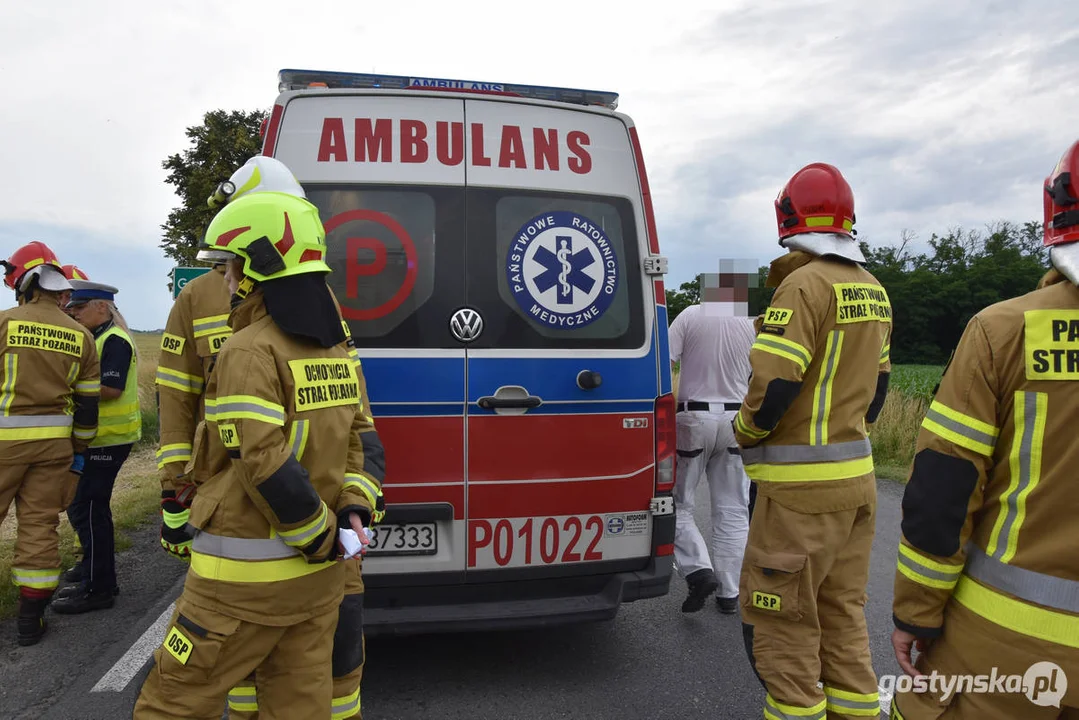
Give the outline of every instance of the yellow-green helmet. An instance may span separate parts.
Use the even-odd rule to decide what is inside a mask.
[[[316,207],[305,199],[285,192],[266,191],[249,193],[230,202],[214,217],[206,231],[205,242],[210,249],[228,252],[244,259],[244,275],[259,282],[313,272],[329,273],[330,269],[325,261],[326,249],[325,232]]]

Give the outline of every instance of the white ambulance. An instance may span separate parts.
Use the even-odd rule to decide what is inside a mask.
[[[276,103],[263,130],[263,154],[281,159],[301,182],[326,226],[330,279],[359,350],[376,421],[386,451],[386,513],[364,565],[367,634],[510,628],[611,619],[622,603],[667,594],[672,571],[675,426],[663,281],[667,261],[660,254],[641,148],[631,119],[615,110],[618,95],[606,92],[453,80],[283,69]]]

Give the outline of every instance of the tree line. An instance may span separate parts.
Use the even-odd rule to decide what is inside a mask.
[[[892,362],[896,364],[943,364],[956,346],[965,327],[974,314],[993,303],[1032,291],[1049,267],[1048,252],[1042,243],[1042,224],[1038,222],[1023,223],[999,222],[980,230],[951,229],[943,235],[933,234],[927,242],[928,251],[916,253],[910,249],[916,238],[910,233],[903,233],[899,243],[874,247],[862,240],[859,244],[867,260],[866,267],[881,283],[888,293],[893,311]],[[685,307],[700,301],[699,278],[666,292],[669,318],[671,322]],[[763,287],[768,267],[760,267],[758,288],[750,290],[750,310],[754,315],[766,307],[774,291]]]

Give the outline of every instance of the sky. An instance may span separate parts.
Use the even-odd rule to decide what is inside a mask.
[[[269,109],[277,96],[277,70],[290,67],[614,90],[638,129],[648,170],[662,251],[669,259],[668,287],[675,287],[731,257],[766,263],[784,252],[777,244],[773,200],[790,175],[810,161],[837,165],[855,190],[858,237],[876,245],[897,243],[905,231],[922,244],[932,232],[1042,219],[1041,183],[1079,131],[1079,3],[988,0],[907,0],[891,3],[850,0],[677,1],[665,12],[624,2],[548,1],[516,6],[502,2],[434,3],[363,3],[335,1],[232,3],[153,3],[113,0],[107,4],[56,0],[47,3],[5,3],[0,9],[0,75],[4,80],[0,120],[0,255],[37,238],[96,279],[120,287],[117,303],[134,329],[162,328],[172,300],[165,283],[173,263],[160,251],[161,225],[179,199],[165,182],[162,160],[189,147],[184,131],[211,109]]]

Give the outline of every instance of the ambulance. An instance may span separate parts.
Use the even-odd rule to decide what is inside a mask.
[[[669,589],[673,560],[675,420],[661,256],[640,142],[631,118],[617,112],[617,93],[504,83],[288,69],[279,72],[279,95],[263,130],[263,153],[287,164],[319,210],[327,232],[329,278],[360,354],[375,421],[386,451],[385,512],[364,563],[366,631],[369,635],[522,628],[613,619],[623,603],[664,595]]]

